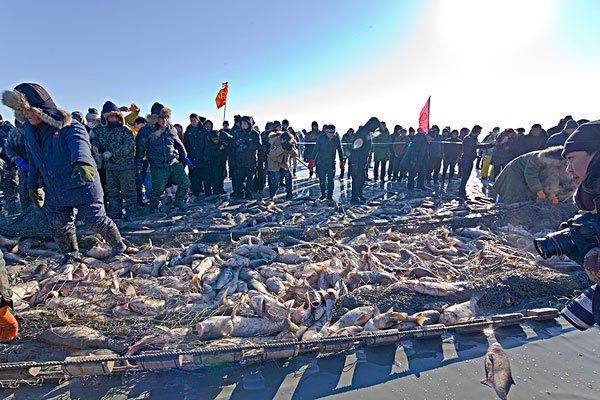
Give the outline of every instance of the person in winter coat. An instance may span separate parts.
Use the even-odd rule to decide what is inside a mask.
[[[425,190],[424,183],[429,161],[429,143],[433,140],[433,136],[420,130],[414,137],[409,148],[405,155],[404,165],[408,170],[408,179],[407,188],[412,190],[415,186],[415,177],[417,181],[417,189]]]
[[[351,174],[352,182],[351,202],[356,203],[360,203],[365,201],[363,191],[366,178],[366,171],[372,149],[372,134],[380,125],[378,118],[372,117],[367,123],[359,128],[356,133],[349,159],[349,166]]]
[[[24,121],[24,132],[29,162],[29,175],[28,179],[29,193],[34,205],[45,209],[48,221],[60,250],[65,256],[65,260],[80,259],[75,227],[75,208],[78,217],[93,231],[101,235],[112,248],[112,256],[121,255],[126,249],[118,229],[114,223],[106,214],[102,199],[103,195],[95,162],[92,156],[89,136],[83,125],[73,121],[69,114],[59,109],[45,89],[38,84],[30,83],[22,83],[10,91],[3,92],[3,104],[15,110],[17,119]]]
[[[340,165],[343,164],[343,152],[339,135],[335,131],[335,125],[324,125],[323,130],[323,135],[318,136],[314,151],[315,166],[319,181],[321,193],[320,199],[332,200],[334,188],[335,166],[335,160],[336,152],[338,153]]]
[[[374,180],[376,181],[380,178],[381,182],[385,181],[386,169],[386,165],[390,157],[390,149],[389,145],[390,141],[390,134],[385,122],[381,122],[378,135],[373,135],[373,145],[374,173]]]
[[[269,121],[265,125],[264,131],[260,133],[260,137],[261,145],[258,152],[258,164],[255,177],[254,184],[254,190],[259,193],[263,191],[266,185],[268,170],[268,154],[270,146],[269,141],[269,136],[273,129],[276,124],[279,130],[281,125],[278,121],[273,122]]]
[[[17,200],[19,191],[18,190],[18,171],[13,164],[6,151],[7,140],[9,135],[15,128],[9,121],[4,121],[0,118],[0,188],[4,195],[3,204],[6,213],[11,214],[18,212],[18,205]]]
[[[536,151],[545,148],[545,144],[548,138],[548,137],[540,124],[534,124],[531,128],[528,135],[524,135],[519,137],[517,143],[517,148],[520,155],[528,153],[532,151]]]
[[[269,189],[271,200],[275,197],[282,180],[284,181],[286,189],[286,200],[292,200],[292,176],[290,170],[290,159],[298,156],[295,139],[286,131],[281,131],[281,127],[278,123],[273,126],[273,131],[269,135],[270,148],[268,154],[268,163]]]
[[[89,108],[87,113],[85,117],[86,123],[85,122],[85,127],[88,133],[96,126],[100,124],[100,115],[97,109],[95,108]]]
[[[232,137],[224,130],[219,132],[213,130],[208,133],[208,141],[206,149],[208,164],[208,169],[210,176],[210,180],[213,194],[220,195],[225,194],[224,185],[225,171],[228,152],[227,147],[230,145]]]
[[[314,170],[314,148],[317,138],[321,134],[318,123],[314,120],[311,125],[311,131],[306,132],[304,139],[306,144],[304,146],[304,160],[307,164],[309,169],[309,178],[312,178]]]
[[[477,151],[481,149],[486,149],[494,146],[495,141],[488,143],[478,143],[477,137],[481,134],[482,127],[476,124],[471,131],[462,140],[462,152],[460,165],[461,181],[459,191],[459,196],[463,197],[466,196],[466,187],[472,172],[475,161],[477,157]]]
[[[407,176],[407,172],[402,165],[402,161],[406,153],[409,146],[410,140],[407,134],[407,130],[397,125],[396,128],[399,128],[398,132],[393,135],[393,140],[392,151],[394,155],[393,171],[392,180],[400,182]]]
[[[184,164],[191,168],[195,167],[187,156],[185,148],[179,137],[176,129],[170,124],[171,110],[158,103],[154,103],[151,108],[151,114],[147,117],[148,123],[140,131],[136,139],[136,162],[140,168],[146,156],[150,166],[152,182],[152,187],[150,197],[150,213],[157,212],[160,198],[170,181],[178,187],[175,196],[175,206],[181,211],[186,211],[185,199],[191,184],[185,170]]]
[[[435,124],[431,129],[431,135],[430,133],[431,140],[429,146],[429,156],[427,176],[427,180],[431,182],[432,179],[434,183],[438,183],[439,177],[443,157],[442,144],[442,138],[439,132],[439,127]]]
[[[453,179],[457,163],[460,156],[462,150],[461,146],[461,142],[458,137],[459,133],[458,130],[454,130],[450,133],[450,137],[449,137],[444,140],[451,143],[444,143],[442,148],[443,150],[443,155],[442,182],[445,181],[447,175],[450,181]]]
[[[192,113],[189,117],[190,123],[186,128],[184,135],[184,145],[189,158],[193,165],[189,172],[189,177],[191,185],[191,193],[198,200],[201,193],[203,193],[207,196],[211,195],[210,183],[207,188],[206,182],[208,179],[208,169],[206,149],[208,132],[196,113]]]
[[[566,123],[570,120],[574,120],[572,116],[568,115],[561,119],[560,119],[557,125],[548,129],[547,133],[549,137],[555,134],[559,133],[564,130]]]
[[[561,158],[562,146],[557,146],[547,149],[530,152],[520,156],[510,162],[499,175],[493,187],[499,197],[499,201],[505,203],[512,203],[526,201],[532,201],[536,199],[548,201],[555,205],[570,198],[575,190],[575,186],[571,178],[564,171],[567,161]]]
[[[493,180],[495,181],[501,171],[513,158],[515,151],[516,144],[515,140],[516,134],[513,129],[505,129],[498,137],[496,140],[496,144],[494,147],[491,159],[491,163],[493,167],[493,174],[494,172]]]
[[[260,135],[254,129],[254,120],[248,116],[241,117],[240,128],[233,137],[234,176],[234,192],[231,197],[237,198],[241,198],[244,194],[246,199],[252,199],[253,183],[257,165],[257,153],[261,146]]]
[[[13,165],[15,165],[18,172],[18,187],[21,210],[23,211],[32,204],[28,192],[28,178],[29,164],[23,128],[23,124],[17,120],[15,120],[15,127],[10,131],[6,140],[5,151],[6,155],[10,160]]]
[[[339,179],[343,181],[345,171],[346,163],[351,153],[352,149],[352,145],[355,139],[355,132],[353,128],[349,128],[345,134],[343,135],[341,140],[342,144],[343,154],[343,158],[344,162],[340,164],[340,175]],[[350,168],[348,168],[347,173],[347,178],[350,179]]]
[[[578,186],[573,197],[575,204],[581,213],[600,213],[600,121],[594,121],[580,125],[569,137],[565,142],[564,149],[562,155],[567,161],[566,171]],[[600,325],[600,315],[598,308],[598,301],[600,301],[600,290],[598,286],[600,282],[600,245],[596,242],[594,247],[586,254],[583,260],[583,267],[594,284],[579,296],[567,304],[561,313],[565,319],[579,330],[586,330],[594,325]]]
[[[123,207],[123,199],[125,203],[127,219],[134,217],[137,211],[136,176],[136,170],[134,157],[135,143],[132,130],[125,125],[123,115],[113,102],[107,101],[103,106],[102,110],[101,125],[94,128],[95,137],[94,144],[98,153],[102,156],[106,172],[106,187],[109,203],[109,216],[114,219],[120,217]]]
[[[564,129],[559,133],[557,133],[549,137],[545,144],[545,148],[556,146],[562,146],[570,135],[577,129],[578,123],[572,119],[565,122]]]

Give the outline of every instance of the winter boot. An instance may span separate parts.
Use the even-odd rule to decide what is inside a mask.
[[[123,254],[127,248],[127,247],[123,241],[120,233],[115,224],[111,228],[101,233],[101,235],[106,242],[111,246],[112,250],[110,258],[116,257]]]
[[[81,262],[83,258],[79,251],[76,234],[75,232],[55,237],[55,241],[58,246],[60,251],[64,256],[60,264],[65,264],[71,262]]]

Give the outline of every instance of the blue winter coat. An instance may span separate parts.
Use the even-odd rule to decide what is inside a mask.
[[[96,168],[96,164],[92,156],[89,136],[84,126],[75,121],[61,129],[45,124],[41,126],[33,126],[27,122],[23,125],[29,160],[29,174],[28,185],[29,189],[44,188],[45,194],[45,206],[79,206],[102,200],[103,193],[97,171],[92,182],[82,182],[79,177],[72,177],[73,164],[77,162],[85,163]]]

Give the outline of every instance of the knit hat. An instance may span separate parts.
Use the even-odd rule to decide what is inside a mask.
[[[564,149],[561,155],[566,158],[567,154],[577,151],[584,151],[592,153],[595,152],[600,152],[600,119],[580,126],[568,137],[564,145]]]
[[[66,111],[59,110],[47,91],[40,85],[33,83],[23,83],[16,86],[13,91],[5,91],[2,98],[3,104],[15,110],[15,115],[17,119],[24,120],[24,111],[29,110],[35,113],[35,115],[45,123],[58,129],[61,129],[71,124],[72,118]]]
[[[90,108],[89,107],[88,112],[85,116],[85,119],[88,120],[99,120],[100,118],[100,116],[98,110],[95,108]]]
[[[578,126],[577,122],[571,119],[570,121],[569,119],[565,125],[565,129],[574,129],[578,127]]]
[[[72,118],[83,124],[84,122],[84,117],[82,112],[78,111],[73,111],[71,114]]]
[[[124,119],[122,114],[118,107],[112,102],[110,101],[106,101],[102,107],[101,124],[105,125],[109,122],[107,121],[109,116],[114,116],[118,117],[121,124],[122,124],[124,123]]]

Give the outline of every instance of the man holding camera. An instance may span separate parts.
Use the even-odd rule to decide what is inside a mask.
[[[563,317],[579,330],[586,330],[595,324],[600,324],[600,290],[597,285],[600,281],[600,217],[598,213],[600,209],[600,120],[580,125],[567,139],[562,154],[567,161],[567,171],[574,179],[578,186],[574,198],[575,204],[584,214],[574,220],[583,222],[569,224],[569,235],[574,245],[562,252],[553,254],[565,254],[575,261],[583,265],[590,278],[595,284],[566,306],[562,311]]]

